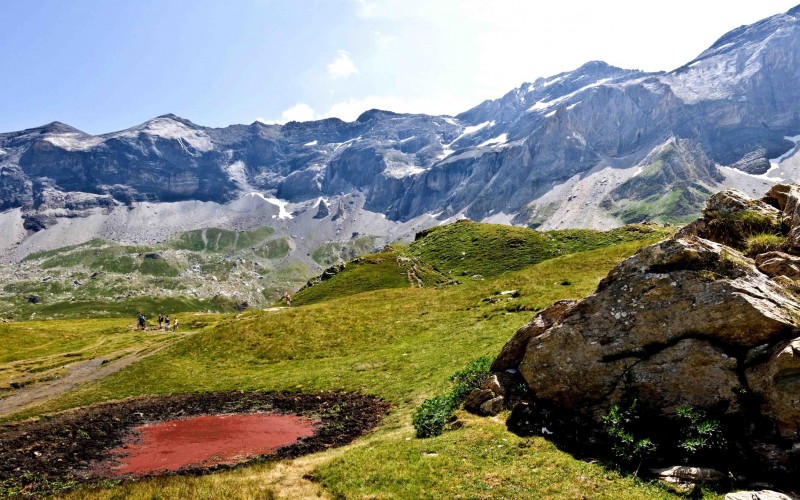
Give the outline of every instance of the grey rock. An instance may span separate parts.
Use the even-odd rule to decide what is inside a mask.
[[[800,257],[793,256],[783,252],[773,251],[757,255],[755,259],[755,263],[759,270],[771,277],[784,276],[795,280],[800,279]]]
[[[650,470],[655,476],[670,483],[679,483],[683,482],[692,483],[716,483],[721,481],[726,478],[726,475],[719,471],[714,469],[708,468],[685,466],[672,466],[670,467]]]
[[[468,395],[463,404],[464,408],[469,411],[476,413],[481,413],[481,406],[486,402],[496,397],[496,395],[491,390],[479,388],[480,389],[475,389]]]
[[[510,368],[517,368],[521,362],[523,358],[530,339],[539,335],[549,328],[555,323],[562,320],[567,311],[568,311],[578,303],[574,300],[563,300],[555,303],[543,311],[539,313],[527,324],[518,330],[512,338],[506,343],[497,357],[491,366],[492,372],[501,372]]]
[[[487,401],[480,405],[480,411],[482,414],[492,416],[497,414],[505,408],[505,401],[503,396],[497,396]]]
[[[759,490],[755,491],[740,491],[728,493],[725,495],[724,500],[796,500],[797,497],[784,494],[776,491],[768,490]]]

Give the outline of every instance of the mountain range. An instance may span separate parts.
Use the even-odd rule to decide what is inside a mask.
[[[755,196],[777,181],[800,181],[800,160],[794,155],[800,136],[800,6],[728,33],[693,60],[673,71],[651,73],[619,68],[594,60],[574,70],[527,83],[453,117],[369,110],[350,123],[337,119],[267,125],[261,122],[210,129],[169,113],[123,131],[94,136],[59,122],[28,130],[0,134],[0,227],[9,237],[0,242],[0,252],[14,260],[32,252],[99,237],[135,243],[161,241],[180,231],[205,227],[245,229],[268,224],[284,230],[303,251],[327,242],[374,234],[381,244],[430,226],[461,218],[547,229],[570,227],[608,228],[639,221],[685,222],[696,216],[708,195],[733,186]]]

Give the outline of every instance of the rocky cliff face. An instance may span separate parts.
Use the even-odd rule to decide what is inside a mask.
[[[798,179],[797,161],[793,156],[800,129],[800,13],[795,9],[729,33],[684,67],[668,73],[642,73],[592,61],[575,70],[521,85],[498,100],[487,101],[454,117],[399,114],[371,109],[350,124],[337,119],[281,125],[236,125],[215,130],[172,115],[165,115],[129,129],[95,137],[58,122],[34,129],[0,135],[0,209],[20,207],[36,212],[38,192],[43,188],[113,197],[119,203],[192,200],[226,203],[253,190],[295,203],[356,192],[365,197],[365,208],[396,221],[406,221],[430,212],[441,220],[456,216],[549,228],[572,226],[609,227],[633,220],[683,221],[698,212],[705,197],[727,186],[746,188],[751,193],[769,183]]]
[[[670,239],[643,249],[611,271],[594,294],[579,302],[560,302],[536,316],[509,341],[491,367],[501,379],[517,373],[530,390],[530,399],[558,414],[557,432],[569,432],[566,427],[577,421],[601,430],[612,406],[627,408],[635,401],[646,415],[653,436],[675,427],[680,407],[689,407],[720,419],[727,430],[728,454],[718,465],[745,475],[769,474],[786,482],[800,472],[800,295],[797,238],[800,228],[800,186],[776,185],[763,200],[752,199],[737,191],[724,191],[710,198],[703,216]]]

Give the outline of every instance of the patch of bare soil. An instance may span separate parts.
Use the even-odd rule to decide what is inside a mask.
[[[46,495],[84,483],[102,481],[106,464],[114,458],[114,450],[124,446],[134,429],[144,425],[204,415],[236,415],[262,413],[281,415],[294,415],[315,421],[313,434],[263,455],[247,456],[237,463],[189,465],[173,471],[160,471],[159,474],[201,474],[262,460],[287,459],[346,444],[374,428],[388,411],[389,404],[374,397],[348,393],[320,393],[314,394],[225,392],[172,396],[151,396],[101,404],[64,412],[38,420],[0,426],[0,497],[21,494]]]

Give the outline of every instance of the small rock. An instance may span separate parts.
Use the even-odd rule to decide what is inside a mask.
[[[785,494],[770,490],[761,490],[757,491],[744,491],[732,492],[725,495],[724,500],[792,500],[792,497],[785,495]]]
[[[505,396],[505,390],[500,383],[497,374],[491,374],[482,385],[482,389],[490,390],[494,394],[500,396]]]
[[[487,415],[492,416],[497,414],[505,408],[505,401],[503,396],[497,396],[487,401],[480,405],[480,410],[483,414]]]
[[[721,472],[715,469],[707,468],[684,466],[673,466],[660,469],[653,469],[650,471],[660,479],[672,484],[681,483],[715,483],[723,480],[726,476]]]
[[[485,389],[474,389],[467,397],[464,402],[464,408],[469,411],[475,413],[482,413],[481,407],[484,403],[496,397],[496,396],[491,390]]]
[[[42,300],[39,296],[33,295],[27,297],[27,300],[29,303],[36,304],[40,303]]]
[[[755,259],[756,265],[760,271],[771,277],[780,276],[785,276],[794,280],[800,279],[800,257],[793,256],[780,251],[773,251],[762,254],[759,254]]]

